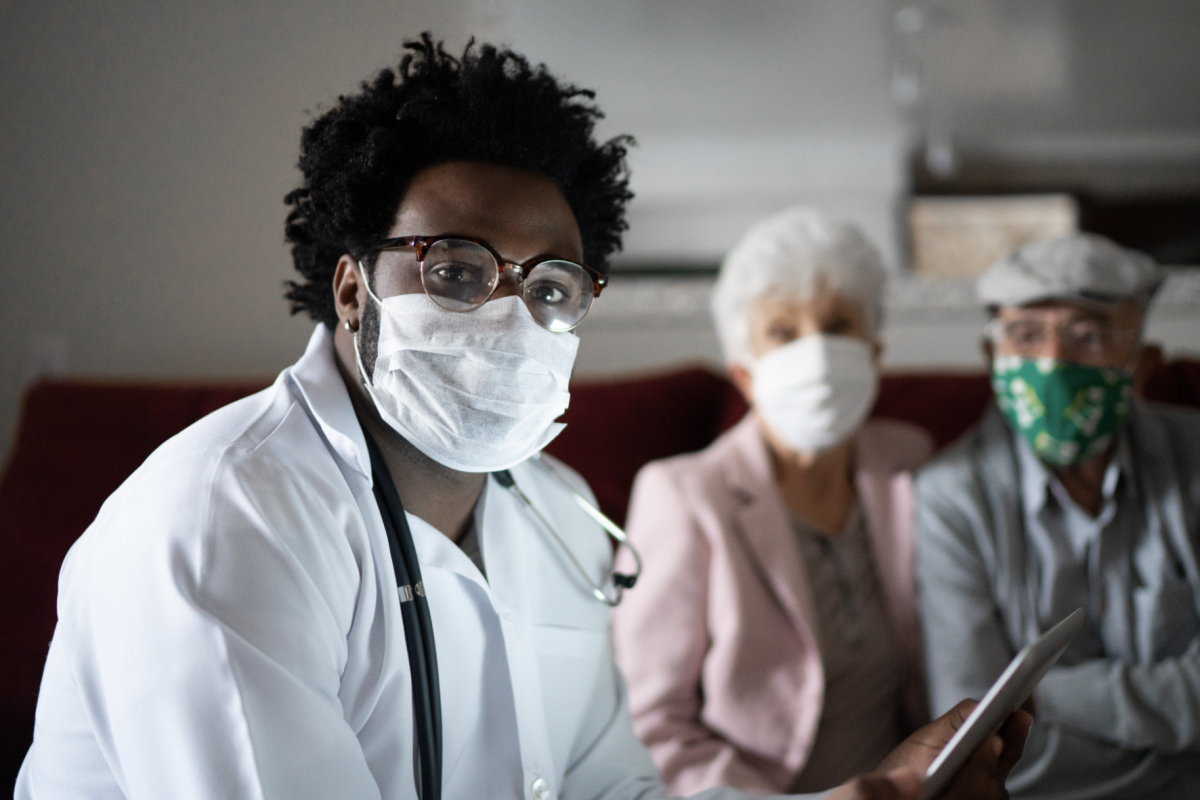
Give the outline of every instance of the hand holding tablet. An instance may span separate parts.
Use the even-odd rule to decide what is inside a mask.
[[[959,796],[975,799],[1008,797],[1003,785],[1008,772],[1020,757],[1029,721],[1028,715],[1013,716],[1084,624],[1084,612],[1080,608],[1019,652],[980,702],[965,700],[953,709],[908,737],[872,773],[855,777],[828,795],[828,800],[873,800],[881,798],[896,800],[931,800],[949,789]],[[979,748],[997,732],[1004,747],[998,752],[980,753]],[[935,750],[939,754],[930,762],[929,753]],[[926,766],[924,780],[919,777],[919,770]],[[962,773],[965,766],[970,774]]]
[[[1082,628],[1085,617],[1083,609],[1078,609],[1043,635],[1036,641],[1022,648],[961,727],[929,766],[918,800],[931,800],[947,787],[957,772],[972,754],[987,738],[998,730],[1005,720],[1025,702],[1040,681],[1061,655],[1070,641]]]

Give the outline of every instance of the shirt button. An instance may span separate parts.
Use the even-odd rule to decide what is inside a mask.
[[[548,781],[544,778],[539,777],[534,780],[531,785],[530,790],[533,800],[546,800],[550,793],[550,786]]]

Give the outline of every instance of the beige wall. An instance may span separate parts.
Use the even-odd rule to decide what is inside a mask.
[[[751,218],[798,199],[828,203],[861,220],[881,239],[889,241],[900,129],[887,102],[887,3],[882,0],[757,0],[749,5],[718,0],[415,0],[334,4],[311,0],[231,2],[0,1],[0,444],[0,456],[7,452],[23,384],[33,371],[108,378],[270,377],[297,357],[311,328],[306,320],[288,317],[280,295],[291,268],[282,240],[283,196],[298,181],[294,165],[300,128],[317,111],[397,56],[401,40],[429,27],[461,46],[468,31],[513,43],[568,78],[596,88],[609,117],[604,130],[644,133],[645,146],[633,157],[640,199],[631,213],[630,257],[652,257],[679,252],[712,263]],[[763,152],[795,153],[784,168]],[[881,167],[842,173],[837,164]]]
[[[459,47],[469,33],[510,43],[569,79],[596,89],[607,117],[603,133],[634,132],[642,144],[631,156],[635,192],[624,262],[688,261],[713,264],[751,220],[794,202],[813,202],[862,225],[894,264],[901,245],[895,229],[910,130],[890,99],[893,15],[899,4],[888,0],[365,0],[348,3],[272,0],[151,2],[147,0],[0,0],[0,459],[8,451],[23,384],[34,371],[106,378],[269,378],[297,357],[312,326],[288,315],[280,294],[292,268],[282,240],[283,195],[295,185],[298,132],[310,117],[379,68],[395,61],[402,40],[430,27]],[[702,314],[663,328],[652,308],[645,326],[616,312],[584,326],[580,373],[616,372],[715,356],[715,339]],[[1137,48],[1062,46],[1062,90],[1089,102],[1053,106],[1084,127],[1121,123],[1123,106],[1088,118],[1096,85],[1121,97],[1145,97],[1137,69],[1155,32],[1173,28],[1188,0],[1147,0],[1137,8],[1166,9],[1165,16],[1139,12]],[[893,363],[959,366],[974,358],[974,316],[949,316],[946,327],[924,325],[930,317],[918,308],[893,318]],[[1046,19],[1051,44],[1098,25],[1082,5],[1046,0],[1060,10]],[[1175,348],[1200,348],[1198,299],[1168,329]],[[947,0],[965,20],[1006,7],[1007,0]],[[1200,122],[1177,113],[1156,123],[1178,125],[1188,142],[1200,142]],[[1181,72],[1151,96],[1163,99],[1190,74]],[[1159,54],[1186,71],[1200,61]],[[1041,22],[985,14],[1005,25]],[[1143,110],[1126,120],[1137,130]]]
[[[296,182],[297,135],[313,111],[396,57],[402,37],[429,26],[455,35],[464,28],[464,2],[361,2],[338,4],[301,0],[258,2],[0,2],[0,367],[0,454],[6,453],[23,382],[33,368],[97,377],[270,377],[297,357],[311,328],[306,320],[288,317],[280,293],[292,269],[282,238],[283,196]]]

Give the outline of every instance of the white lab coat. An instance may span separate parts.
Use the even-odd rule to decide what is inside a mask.
[[[332,336],[319,325],[304,356],[270,388],[214,413],[164,444],[111,496],[64,562],[60,577],[57,626],[39,696],[35,740],[17,780],[17,800],[249,798],[416,798],[409,670],[392,561],[375,499],[363,435],[334,361]],[[596,601],[560,549],[512,494],[490,479],[476,513],[488,580],[457,547],[425,522],[408,515],[434,623],[444,723],[444,798],[650,798],[664,795],[656,770],[631,728],[622,682],[610,655],[607,608]],[[514,477],[598,582],[610,561],[604,533],[538,465],[515,467]],[[742,797],[720,789],[711,797]]]

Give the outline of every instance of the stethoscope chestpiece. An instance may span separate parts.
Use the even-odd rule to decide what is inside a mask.
[[[595,583],[550,522],[534,505],[517,484],[510,470],[500,470],[491,473],[492,477],[503,487],[513,492],[558,543],[584,580],[596,599],[611,607],[620,604],[624,590],[634,587],[642,569],[642,562],[639,554],[629,541],[626,533],[586,498],[577,491],[538,453],[531,458],[557,480],[572,496],[580,507],[591,517],[620,545],[627,547],[635,559],[636,569],[634,574],[618,573],[609,568],[614,591],[610,594]],[[612,559],[615,566],[615,551]]]

